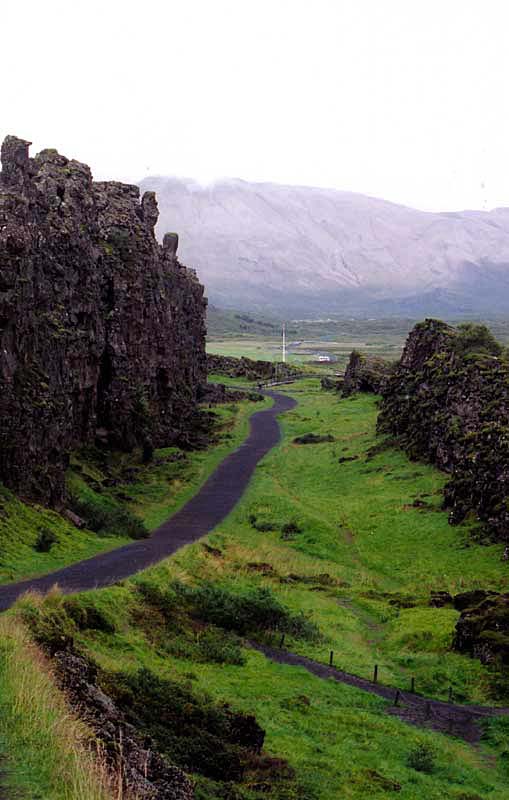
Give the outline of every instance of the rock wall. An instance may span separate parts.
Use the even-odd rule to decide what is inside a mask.
[[[342,393],[345,398],[357,392],[361,391],[378,393],[382,392],[393,368],[393,364],[379,357],[369,356],[357,351],[352,351],[345,373],[342,385]]]
[[[89,167],[48,149],[30,159],[28,142],[9,136],[2,145],[0,183],[0,480],[22,494],[57,506],[65,495],[64,474],[70,449],[93,440],[125,449],[166,445],[186,437],[194,412],[199,384],[206,380],[204,291],[194,272],[181,265],[176,258],[176,236],[168,235],[160,247],[153,232],[159,214],[154,193],[146,192],[140,200],[138,187],[112,182],[93,182]]]
[[[227,375],[231,377],[244,377],[249,380],[269,380],[274,379],[276,372],[276,363],[262,360],[253,360],[246,357],[237,358],[212,354],[207,354],[207,369],[208,373],[217,373]],[[282,379],[293,376],[302,372],[299,368],[287,363],[277,362],[277,375],[278,379]]]
[[[460,331],[436,320],[428,320],[415,326],[409,336],[400,362],[394,374],[386,384],[379,420],[379,430],[393,434],[412,458],[424,458],[452,475],[444,494],[445,507],[450,508],[450,523],[460,523],[470,512],[474,512],[493,538],[509,541],[509,363],[498,345],[488,339],[490,333],[482,326],[475,326],[480,339],[477,343]]]

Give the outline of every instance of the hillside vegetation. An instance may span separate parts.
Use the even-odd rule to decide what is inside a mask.
[[[261,462],[243,500],[206,540],[183,549],[172,558],[119,586],[66,599],[56,594],[44,601],[27,597],[10,615],[13,625],[28,625],[36,639],[50,651],[70,645],[98,665],[100,685],[121,705],[134,695],[137,704],[124,706],[142,733],[150,735],[161,752],[194,775],[197,798],[275,798],[317,800],[384,798],[397,791],[402,800],[505,799],[507,774],[503,755],[506,738],[502,720],[489,728],[477,751],[460,740],[410,726],[388,713],[388,703],[354,688],[318,679],[301,669],[275,664],[248,647],[248,639],[278,644],[284,631],[286,648],[326,663],[332,649],[336,665],[368,678],[377,663],[381,682],[407,689],[413,676],[418,692],[446,700],[451,685],[456,701],[493,703],[504,695],[490,667],[450,649],[459,612],[430,606],[430,591],[456,592],[481,587],[507,592],[509,585],[508,565],[500,560],[500,545],[480,546],[471,540],[471,520],[452,528],[441,506],[445,476],[431,466],[409,461],[403,451],[392,448],[376,434],[377,400],[367,394],[339,400],[309,379],[291,390],[300,405],[282,418],[284,441]],[[262,755],[249,749],[232,753],[221,717],[211,710],[226,702],[234,713],[252,714],[266,733]],[[185,696],[203,732],[175,716],[155,728],[151,710]],[[311,433],[324,440],[316,444],[298,444],[293,440]],[[45,789],[48,800],[59,797],[58,791]],[[210,760],[210,752],[222,753],[220,760]],[[15,785],[15,769],[7,777]],[[151,499],[145,497],[147,517]]]

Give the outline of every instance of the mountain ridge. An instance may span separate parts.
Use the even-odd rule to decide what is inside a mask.
[[[498,208],[488,212],[469,209],[456,212],[421,211],[381,199],[339,190],[225,179],[204,187],[191,179],[157,176],[143,179],[140,186],[157,192],[160,214],[160,231],[171,229],[179,231],[182,259],[195,265],[213,303],[222,307],[290,314],[333,312],[389,314],[465,314],[509,311],[509,208]]]

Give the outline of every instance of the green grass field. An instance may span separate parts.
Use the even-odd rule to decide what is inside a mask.
[[[451,684],[459,701],[491,701],[489,672],[478,662],[450,651],[457,612],[429,607],[430,590],[460,591],[479,586],[508,591],[509,576],[498,546],[482,547],[471,542],[469,524],[451,528],[440,506],[444,476],[432,467],[408,460],[404,453],[390,448],[370,453],[376,443],[376,398],[364,395],[341,401],[333,394],[320,391],[317,381],[308,380],[289,390],[300,401],[297,408],[283,416],[284,441],[261,462],[244,497],[229,517],[203,542],[189,546],[161,564],[123,585],[81,596],[114,623],[115,633],[89,629],[76,632],[76,640],[104,670],[134,672],[142,666],[161,676],[175,679],[255,716],[266,730],[266,750],[289,761],[301,787],[299,795],[276,795],[317,800],[384,798],[392,795],[391,785],[399,784],[401,800],[507,798],[505,756],[495,759],[495,754],[508,748],[503,730],[496,747],[484,741],[478,750],[452,738],[414,728],[385,713],[384,701],[348,687],[315,678],[303,670],[274,664],[251,650],[244,651],[244,663],[217,663],[200,655],[201,628],[165,629],[149,604],[140,597],[139,582],[164,592],[176,580],[191,587],[211,584],[239,596],[265,586],[294,614],[303,611],[321,629],[319,640],[287,635],[287,648],[325,662],[332,648],[337,666],[367,677],[378,662],[382,682],[406,688],[414,676],[418,691],[444,700]],[[407,765],[410,752],[421,743],[430,743],[436,752],[434,769],[428,775]],[[132,506],[153,521],[172,506],[149,492]],[[308,432],[333,435],[335,441],[314,445],[294,445],[293,438]],[[246,789],[245,798],[259,797]],[[57,596],[46,603],[61,603]]]

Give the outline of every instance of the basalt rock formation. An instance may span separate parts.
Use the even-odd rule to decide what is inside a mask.
[[[357,392],[362,391],[378,393],[382,392],[393,368],[391,363],[381,358],[373,356],[366,355],[357,351],[353,351],[350,356],[349,362],[346,368],[344,378],[342,384],[342,393],[343,397],[347,397]]]
[[[458,595],[454,598],[454,605],[461,613],[456,628],[453,645],[456,650],[479,659],[483,664],[507,665],[509,661],[509,594],[502,594],[479,590],[475,592]]]
[[[122,778],[122,789],[140,800],[193,800],[195,795],[192,783],[183,770],[167,762],[147,739],[143,739],[111,697],[102,690],[97,681],[97,670],[85,658],[72,652],[60,651],[55,654],[55,674],[60,686],[66,693],[73,709],[86,719],[102,746],[110,769]]]
[[[211,354],[207,354],[207,369],[208,373],[216,373],[226,375],[230,377],[242,377],[248,380],[269,380],[277,378],[284,379],[298,374],[302,371],[288,363],[280,362],[276,363],[262,360],[253,360],[246,357],[238,358]]]
[[[65,495],[64,474],[70,449],[94,441],[125,449],[166,445],[188,436],[200,384],[205,381],[204,320],[206,300],[195,273],[177,262],[175,233],[167,236],[160,247],[153,233],[159,213],[154,192],[146,192],[140,200],[138,187],[115,182],[93,182],[89,167],[47,149],[30,159],[29,142],[10,136],[2,143],[0,183],[0,480],[21,494],[58,506]]]
[[[509,362],[485,326],[466,325],[455,329],[438,320],[427,320],[415,326],[410,334],[397,369],[385,386],[379,421],[379,430],[393,434],[412,458],[426,459],[452,475],[444,491],[444,506],[450,509],[450,523],[459,523],[472,511],[482,523],[492,538],[507,541],[509,537]]]

